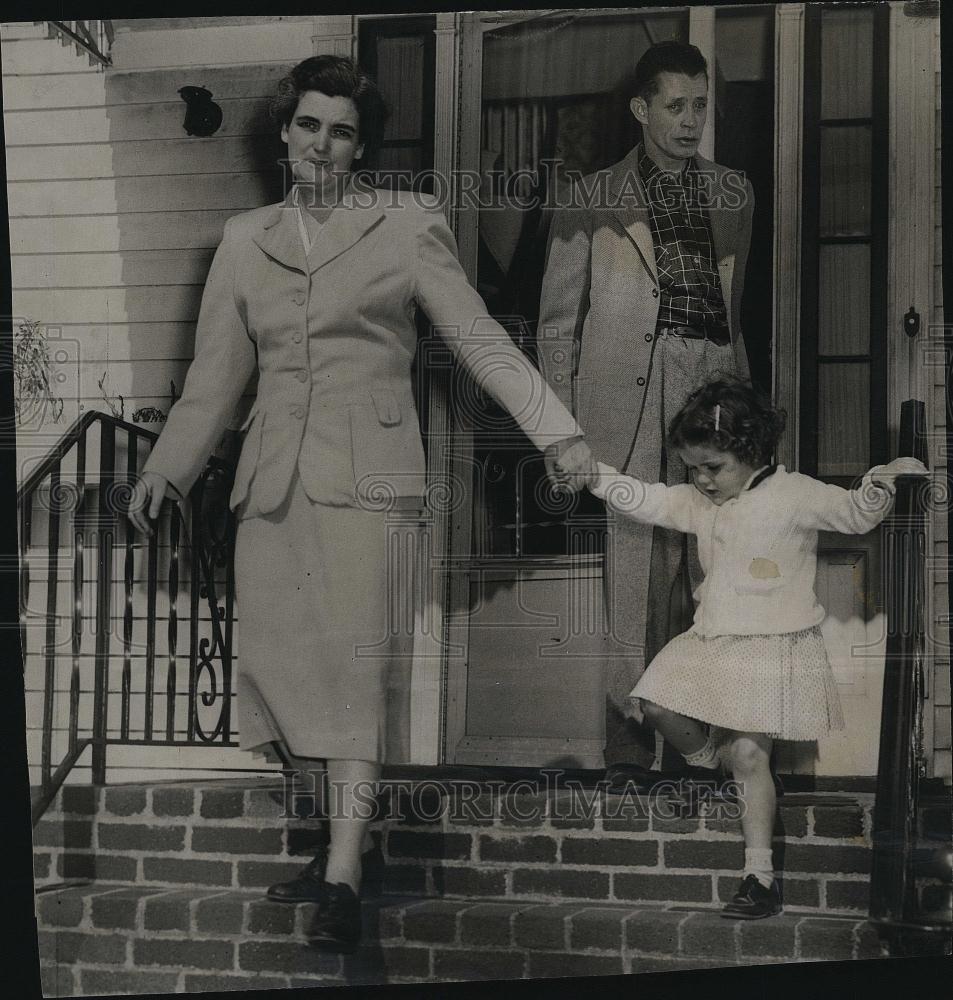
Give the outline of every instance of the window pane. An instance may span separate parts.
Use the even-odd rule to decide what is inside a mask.
[[[819,276],[819,311],[818,351],[822,355],[849,355],[869,353],[870,335],[870,248],[866,245],[829,245],[820,247]]]
[[[423,106],[421,99],[425,54],[423,37],[418,36],[382,38],[378,41],[377,53],[378,65],[378,85],[386,96],[392,112],[385,129],[384,138],[390,140],[417,140],[421,138]]]
[[[821,118],[846,118],[867,117],[871,115],[873,33],[873,10],[825,10],[822,14],[821,39]]]
[[[840,476],[861,474],[869,468],[869,366],[865,363],[821,363],[818,368],[818,476]]]
[[[820,138],[820,236],[853,235],[869,235],[871,222],[871,133],[870,126],[822,127]]]

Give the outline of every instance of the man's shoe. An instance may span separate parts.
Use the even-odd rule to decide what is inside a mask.
[[[321,845],[317,850],[314,857],[298,875],[291,880],[271,885],[267,890],[267,898],[273,901],[287,903],[318,903],[323,900],[326,886],[324,879],[327,861],[327,845]]]
[[[307,930],[309,941],[317,949],[348,953],[355,950],[360,941],[362,928],[360,898],[346,883],[331,884],[324,883],[323,896]]]
[[[765,888],[754,875],[749,875],[742,880],[738,890],[729,903],[723,908],[721,916],[727,918],[752,920],[764,918],[779,914],[782,910],[777,880],[772,880],[770,887]]]

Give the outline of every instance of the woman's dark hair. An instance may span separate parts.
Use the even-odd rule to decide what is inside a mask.
[[[648,101],[659,91],[658,75],[663,72],[682,74],[693,77],[704,74],[708,80],[708,68],[706,59],[695,45],[669,40],[650,46],[641,57],[631,79],[632,96],[638,96]]]
[[[330,97],[346,97],[353,101],[359,116],[359,141],[365,145],[365,152],[372,152],[379,147],[389,112],[386,104],[374,80],[351,59],[334,55],[319,55],[300,62],[278,84],[277,93],[271,104],[271,115],[276,122],[287,127],[291,122],[302,95],[308,91],[318,91]]]
[[[748,384],[737,380],[724,379],[710,382],[695,391],[669,424],[668,443],[673,448],[697,445],[703,445],[731,453],[740,461],[754,468],[770,463],[776,446],[782,435],[786,424],[786,411],[773,406],[767,398]]]

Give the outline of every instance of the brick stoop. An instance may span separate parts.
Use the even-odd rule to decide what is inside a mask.
[[[381,804],[382,817],[373,825],[387,860],[383,884],[368,885],[369,891],[423,896],[541,900],[574,899],[626,903],[664,902],[712,905],[727,900],[736,887],[744,856],[739,821],[723,808],[692,808],[690,803],[562,790],[536,794],[498,788],[475,797],[442,793],[435,782],[420,782]],[[299,870],[310,847],[325,835],[320,821],[283,820],[269,794],[276,782],[256,779],[242,782],[166,783],[149,786],[67,786],[34,832],[35,875],[38,886],[76,878],[122,884],[260,889]],[[782,872],[785,904],[826,914],[867,916],[872,794],[787,794],[782,800],[775,836],[775,859]]]
[[[881,957],[877,935],[866,922],[855,917],[825,917],[792,911],[763,922],[724,921],[716,909],[653,905],[430,899],[384,896],[364,903],[365,942],[355,955],[343,956],[318,951],[307,943],[311,907],[273,904],[255,891],[102,886],[93,885],[46,892],[37,898],[44,996],[269,988],[310,985],[405,983],[607,975],[784,962],[838,960]]]
[[[359,953],[346,958],[319,952],[307,944],[308,906],[286,907],[263,899],[262,888],[297,871],[325,830],[318,820],[284,820],[267,792],[280,786],[271,779],[107,787],[67,786],[34,833],[38,895],[42,966],[47,995],[269,987],[310,983],[382,983],[609,974],[730,965],[874,957],[881,954],[876,933],[866,924],[872,799],[871,795],[790,794],[782,798],[775,841],[776,861],[784,872],[785,914],[771,920],[740,924],[722,919],[717,912],[737,886],[743,856],[739,824],[728,806],[661,797],[620,797],[583,789],[539,790],[415,782],[382,798],[374,830],[388,864],[365,879],[366,940]],[[62,888],[68,879],[91,879],[91,884]]]

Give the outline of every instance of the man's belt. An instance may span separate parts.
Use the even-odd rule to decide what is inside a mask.
[[[726,345],[730,343],[730,334],[728,326],[707,327],[676,325],[658,325],[656,332],[657,336],[665,334],[691,339],[703,339],[708,340],[717,345]]]

